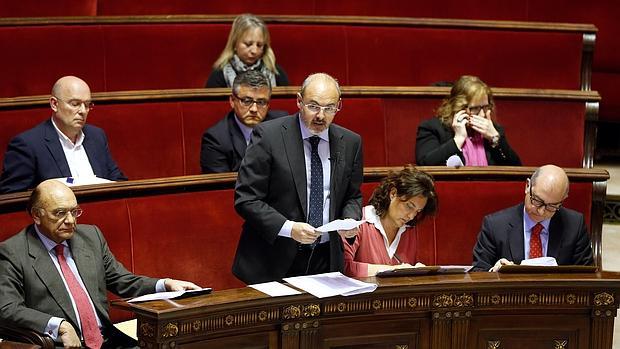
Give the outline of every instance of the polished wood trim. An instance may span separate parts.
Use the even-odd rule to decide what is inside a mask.
[[[377,341],[391,341],[387,334],[396,334],[423,348],[481,348],[470,338],[479,338],[490,331],[501,338],[487,338],[496,342],[507,339],[518,348],[535,338],[553,343],[565,343],[565,337],[557,337],[557,333],[574,332],[570,348],[611,348],[614,318],[619,304],[620,273],[602,272],[587,274],[510,274],[480,272],[465,274],[388,278],[367,278],[362,280],[379,285],[375,292],[346,297],[317,298],[307,293],[281,297],[270,297],[249,287],[217,291],[207,295],[171,301],[154,301],[142,303],[128,303],[124,300],[113,300],[111,306],[134,312],[138,319],[138,337],[141,347],[168,348],[186,344],[195,347],[223,340],[227,343],[238,336],[277,333],[281,338],[268,348],[302,348],[333,347],[328,344],[337,339],[359,344],[369,340],[377,347]],[[393,332],[393,321],[415,321],[416,326]],[[532,322],[545,324],[539,333],[523,336],[523,331],[532,328]],[[369,331],[353,334],[349,328],[367,325]],[[496,319],[510,326],[495,326]],[[537,348],[546,347],[540,342]],[[576,322],[567,327],[567,322]]]
[[[92,94],[93,100],[98,103],[135,102],[140,102],[160,100],[226,100],[230,94],[230,88],[201,88],[197,89],[138,90],[107,92],[96,92]],[[343,98],[366,97],[443,97],[449,94],[450,88],[446,87],[406,86],[341,86]],[[507,88],[497,87],[493,89],[494,98],[557,100],[568,100],[573,101],[596,102],[601,100],[600,94],[596,91],[541,89]],[[18,97],[0,98],[0,109],[13,108],[17,107],[22,108],[45,106],[49,103],[49,95],[35,95]],[[299,86],[289,86],[287,87],[274,87],[272,97],[293,97],[299,90]]]
[[[276,15],[260,15],[267,24],[307,24],[340,25],[391,26],[449,28],[510,30],[533,31],[570,32],[595,33],[599,30],[592,24],[516,21],[484,20],[456,19],[426,18],[358,16],[328,16]],[[12,18],[0,18],[0,26],[32,26],[55,25],[93,25],[116,24],[151,24],[206,23],[231,23],[236,16],[232,15],[148,15],[144,16],[87,16],[65,17],[34,17]]]
[[[73,189],[80,202],[114,198],[152,195],[158,193],[169,193],[225,189],[233,189],[236,181],[236,173],[226,173],[184,176],[137,180],[75,187]],[[417,166],[431,175],[437,180],[504,181],[521,181],[531,176],[536,167],[493,166],[487,167],[463,167],[456,169],[443,166]],[[571,182],[599,182],[604,184],[609,178],[609,174],[606,170],[597,168],[588,169],[584,168],[566,168],[565,170]],[[0,209],[4,212],[23,208],[31,192],[20,192],[9,194],[0,195]],[[364,182],[377,182],[386,177],[389,171],[399,170],[403,167],[365,167],[364,172]]]

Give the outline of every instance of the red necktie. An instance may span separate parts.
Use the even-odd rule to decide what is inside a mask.
[[[529,258],[537,258],[542,257],[542,245],[540,237],[540,234],[543,228],[543,227],[539,222],[531,229],[530,242]]]
[[[63,254],[64,245],[59,244],[54,247],[60,267],[70,292],[76,305],[81,324],[82,334],[87,347],[99,349],[103,343],[103,339],[99,328],[97,322],[93,308],[90,303],[86,291],[82,288],[73,272],[71,270]]]

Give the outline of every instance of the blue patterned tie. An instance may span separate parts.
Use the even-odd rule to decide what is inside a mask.
[[[318,145],[321,139],[317,136],[313,136],[308,139],[311,145],[311,177],[309,201],[309,206],[308,223],[316,228],[323,225],[323,170],[321,160],[318,153]]]

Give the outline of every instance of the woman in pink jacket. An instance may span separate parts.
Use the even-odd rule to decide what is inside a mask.
[[[437,197],[432,176],[409,165],[402,170],[389,174],[374,191],[368,206],[363,207],[363,218],[367,221],[360,226],[360,230],[353,244],[344,243],[345,273],[350,276],[357,277],[373,276],[379,271],[401,267],[412,267],[416,262],[417,238],[415,224],[421,221],[425,216],[434,214],[437,207]]]

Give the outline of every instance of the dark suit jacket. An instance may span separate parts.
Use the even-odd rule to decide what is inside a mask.
[[[501,258],[505,258],[519,265],[524,258],[524,247],[523,204],[520,204],[489,215],[484,218],[477,242],[473,250],[473,260],[474,270],[487,271]],[[562,208],[550,219],[547,256],[554,257],[559,265],[593,265],[593,259],[591,245],[582,214],[566,208]]]
[[[32,224],[20,232],[0,244],[0,319],[7,322],[42,333],[51,317],[60,317],[70,322],[79,334],[79,328],[69,296],[60,276],[43,244],[37,235]],[[156,279],[134,275],[127,271],[113,256],[102,233],[95,225],[78,225],[75,234],[68,242],[81,277],[95,307],[104,329],[104,337],[108,338],[122,335],[113,326],[109,319],[106,289],[122,297],[132,297],[155,292]]]
[[[200,160],[202,173],[237,172],[245,153],[247,145],[243,134],[235,120],[236,117],[234,111],[230,111],[227,116],[205,131],[202,138]],[[271,120],[289,114],[285,111],[273,110],[267,113],[264,121]]]
[[[448,158],[453,155],[457,154],[465,165],[465,159],[462,152],[458,148],[453,140],[454,136],[453,130],[445,127],[439,118],[435,117],[431,119],[424,121],[418,126],[416,142],[416,164],[426,166],[445,166]],[[500,140],[497,148],[492,148],[489,142],[485,140],[485,148],[488,165],[516,166],[520,166],[521,162],[518,156],[512,149],[508,143],[503,129],[499,124],[493,123],[500,136]]]
[[[33,188],[46,179],[71,176],[71,172],[56,131],[50,119],[27,131],[20,134],[10,141],[4,159],[3,171],[0,177],[0,193],[5,193],[21,191]],[[106,136],[103,130],[91,125],[84,125],[83,132],[85,136],[83,145],[94,173],[98,177],[115,181],[127,180],[113,159],[110,153]]]
[[[235,195],[235,209],[245,220],[233,265],[233,273],[241,280],[249,284],[282,279],[290,268],[298,250],[298,243],[291,238],[277,236],[286,220],[301,222],[307,222],[307,185],[304,153],[298,114],[259,124],[254,130],[252,139],[238,173]],[[329,128],[331,172],[329,219],[355,218],[360,220],[362,196],[360,188],[363,178],[363,162],[361,136],[333,123]],[[344,266],[342,242],[337,232],[330,232],[330,271],[342,271]]]

